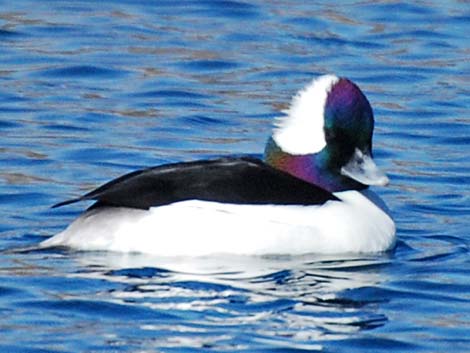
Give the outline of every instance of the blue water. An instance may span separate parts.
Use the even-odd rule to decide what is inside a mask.
[[[464,1],[345,1],[340,3],[293,1],[28,1],[0,1],[0,230],[0,352],[470,352],[470,274],[469,258],[470,180],[469,57],[470,5]],[[156,258],[147,256],[53,250],[17,252],[61,230],[87,205],[77,205],[51,210],[52,204],[83,193],[112,178],[141,167],[228,154],[261,154],[273,120],[288,103],[292,95],[316,75],[331,72],[351,78],[362,88],[373,105],[376,117],[375,157],[393,181],[388,188],[375,188],[391,209],[398,227],[398,249],[389,255],[351,256]]]

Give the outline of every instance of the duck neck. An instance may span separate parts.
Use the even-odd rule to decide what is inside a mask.
[[[328,167],[329,156],[328,151],[324,149],[318,153],[302,155],[294,155],[284,152],[276,143],[271,136],[267,143],[264,155],[265,162],[273,167],[331,192],[336,192],[348,190],[363,190],[366,186],[344,176]]]

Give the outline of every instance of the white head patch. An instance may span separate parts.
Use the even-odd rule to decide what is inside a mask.
[[[298,92],[293,98],[289,109],[283,112],[287,115],[283,117],[276,118],[273,134],[273,138],[277,145],[285,152],[295,155],[301,155],[317,153],[326,146],[326,141],[323,130],[324,126],[324,109],[326,102],[327,96],[334,84],[338,82],[339,78],[333,75],[324,75],[315,79],[304,89]]]

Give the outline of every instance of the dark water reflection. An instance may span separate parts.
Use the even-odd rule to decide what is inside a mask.
[[[327,3],[208,1],[36,1],[1,2],[0,13],[0,205],[3,217],[0,226],[0,274],[1,352],[75,352],[79,351],[174,352],[238,351],[242,352],[443,351],[465,352],[469,344],[468,218],[470,211],[468,40],[470,10],[464,1],[406,3],[397,1]],[[32,246],[62,228],[85,207],[79,205],[52,211],[47,207],[70,196],[80,194],[113,177],[143,166],[229,154],[261,154],[274,117],[285,108],[292,95],[315,75],[329,72],[352,78],[363,88],[373,105],[376,117],[375,155],[392,180],[390,187],[377,190],[395,215],[399,240],[395,253],[370,256],[156,258],[138,255],[69,252],[65,250],[12,252],[6,250]]]

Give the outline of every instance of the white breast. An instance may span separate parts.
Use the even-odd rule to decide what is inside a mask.
[[[371,200],[373,194],[347,191],[335,194],[343,202],[331,201],[321,206],[239,205],[200,201],[186,201],[151,209],[147,211],[125,208],[101,208],[86,212],[71,224],[66,230],[43,242],[41,246],[66,246],[83,250],[106,250],[126,252],[138,252],[169,256],[185,255],[196,256],[218,253],[249,254],[257,255],[268,254],[336,253],[353,252],[375,252],[386,251],[395,245],[395,225],[384,209],[379,208]]]

